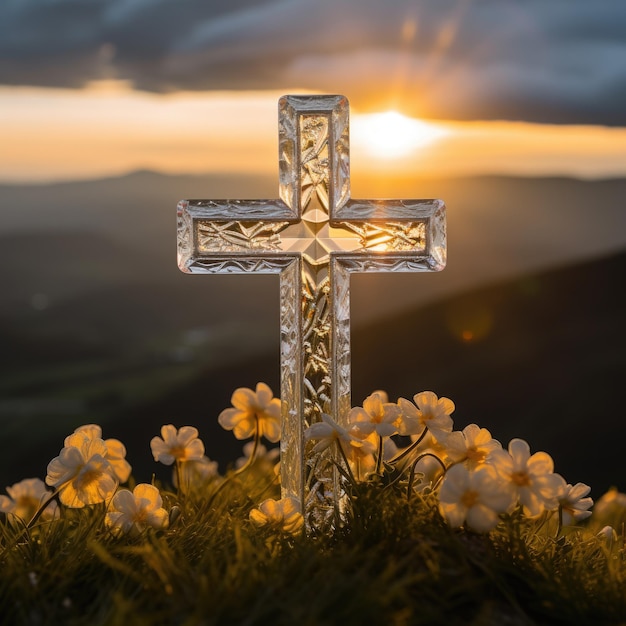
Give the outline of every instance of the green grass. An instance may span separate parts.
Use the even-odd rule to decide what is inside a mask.
[[[173,492],[164,492],[165,507],[180,506],[181,515],[167,531],[147,533],[138,538],[114,538],[103,528],[104,506],[65,511],[61,520],[36,526],[29,534],[17,539],[18,531],[4,522],[0,526],[3,554],[0,558],[0,612],[3,624],[124,625],[178,624],[183,625],[243,624],[307,625],[330,624],[497,624],[626,624],[626,555],[622,536],[610,545],[597,537],[594,525],[556,535],[553,520],[543,523],[512,515],[487,536],[449,529],[439,515],[433,494],[407,500],[400,492],[362,483],[353,497],[349,521],[332,535],[279,536],[249,523],[249,511],[266,497],[278,497],[278,490],[258,464],[230,482],[212,499],[217,483],[210,484],[204,493],[192,493],[182,497]]]

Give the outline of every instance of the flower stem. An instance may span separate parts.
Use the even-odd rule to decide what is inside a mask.
[[[12,545],[7,545],[0,553],[0,559],[5,555],[10,548],[15,546],[26,533],[31,529],[53,499],[55,499],[60,493],[71,481],[70,479],[55,489],[41,504],[29,522],[22,527],[22,529],[14,539]]]
[[[181,463],[180,459],[176,458],[175,463],[175,468],[174,470],[176,474],[176,480],[178,495],[180,498],[183,494],[182,475],[181,467]]]
[[[255,415],[256,425],[255,434],[254,439],[253,448],[251,453],[248,459],[244,465],[233,473],[231,476],[235,476],[241,473],[250,467],[253,463],[256,457],[256,456],[260,442],[260,435],[259,428],[258,419]]]
[[[383,437],[379,435],[378,438],[378,451],[375,470],[376,475],[381,475],[381,470],[383,458],[383,452],[384,446],[383,441]]]
[[[43,513],[46,508],[60,493],[69,483],[71,481],[67,481],[53,491],[49,496],[49,497],[42,502],[37,510],[24,529],[27,530],[31,528]]]
[[[422,442],[426,435],[429,427],[425,426],[424,431],[420,435],[417,440],[404,450],[395,457],[389,461],[390,464],[394,464],[405,458],[412,452],[416,449],[418,445]]]
[[[409,500],[411,495],[414,478],[416,472],[415,471],[416,466],[419,461],[428,456],[433,457],[442,466],[444,473],[447,471],[446,465],[443,462],[438,456],[433,453],[429,452],[425,452],[417,457],[411,464],[410,468],[408,485],[407,490],[407,500]]]
[[[356,480],[350,466],[349,462],[342,445],[339,440],[336,440],[337,445],[345,465],[350,481],[354,488],[356,488]]]
[[[236,476],[240,474],[249,468],[255,460],[260,442],[260,432],[258,418],[255,416],[256,425],[254,439],[253,449],[248,459],[244,465],[230,474],[216,489],[211,496],[206,505],[207,509],[211,505],[215,498],[221,491],[224,487],[227,484]]]

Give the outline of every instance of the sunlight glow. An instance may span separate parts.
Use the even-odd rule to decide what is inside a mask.
[[[351,123],[353,130],[353,141],[362,145],[371,156],[388,159],[402,158],[430,144],[436,140],[448,134],[447,130],[437,125],[408,117],[394,111],[364,115],[354,115]]]
[[[0,182],[37,182],[84,179],[124,174],[141,168],[172,174],[228,173],[277,177],[277,100],[284,93],[300,93],[296,87],[279,92],[180,92],[162,95],[134,91],[128,83],[103,81],[81,90],[0,86]],[[364,114],[351,102],[351,158],[355,184],[360,176],[371,182],[372,175],[429,176],[497,174],[531,176],[563,175],[595,178],[626,175],[626,128],[538,124],[501,121],[421,121],[393,111]]]

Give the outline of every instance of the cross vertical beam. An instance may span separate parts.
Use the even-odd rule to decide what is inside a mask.
[[[397,272],[436,271],[444,268],[446,259],[445,204],[440,200],[354,200],[350,199],[348,103],[344,96],[285,96],[279,100],[279,200],[182,200],[178,205],[178,259],[180,270],[189,273],[272,273],[280,276],[281,374],[282,429],[281,444],[282,495],[299,498],[315,524],[330,516],[340,496],[338,479],[332,471],[332,459],[308,459],[303,439],[304,429],[327,412],[344,424],[350,408],[350,274],[354,272]],[[305,468],[315,465],[317,471],[305,481]]]

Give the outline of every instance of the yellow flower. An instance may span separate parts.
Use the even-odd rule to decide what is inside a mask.
[[[280,428],[281,406],[280,400],[273,397],[273,392],[266,384],[259,382],[256,387],[256,393],[248,388],[237,388],[233,394],[231,400],[234,408],[229,408],[222,411],[217,420],[224,429],[233,431],[234,436],[238,439],[244,439],[256,435],[263,436],[271,442],[277,442],[280,438]]]
[[[158,489],[151,484],[139,484],[134,488],[132,493],[126,489],[121,489],[114,495],[105,518],[105,524],[115,534],[127,534],[138,535],[149,527],[157,529],[166,528],[168,521],[168,513],[162,506],[163,502]]]
[[[172,424],[162,426],[161,431],[162,437],[156,436],[152,439],[150,445],[155,461],[163,463],[165,465],[171,465],[176,461],[201,461],[204,455],[205,450],[203,442],[198,437],[198,430],[194,427],[188,426],[184,426],[177,430]]]
[[[484,465],[472,472],[463,465],[459,464],[450,468],[443,479],[439,493],[439,508],[442,515],[452,527],[461,527],[465,522],[469,529],[478,532],[487,532],[496,526],[499,521],[499,514],[505,512],[512,504],[511,492],[499,479],[494,469],[490,466]]]
[[[6,514],[9,522],[15,525],[21,525],[21,522],[28,523],[32,518],[41,505],[52,493],[46,489],[45,483],[38,478],[32,478],[23,480],[6,489],[8,496],[0,495],[0,512]],[[51,520],[59,516],[59,510],[56,502],[52,501],[44,510],[41,516],[41,520]]]
[[[267,527],[277,531],[293,534],[297,534],[303,526],[304,521],[298,501],[294,498],[287,497],[277,501],[273,499],[268,499],[261,503],[257,509],[250,510],[250,520],[256,525],[262,527]]]
[[[59,495],[60,502],[66,506],[73,508],[79,508],[92,504],[103,502],[112,496],[117,486],[117,480],[110,464],[106,459],[107,448],[103,440],[98,438],[92,439],[87,433],[76,433],[70,436],[71,445],[65,446],[57,457],[50,462],[47,469],[46,484],[56,488],[62,488]]]
[[[126,451],[125,447],[119,440],[110,438],[104,441],[107,449],[105,457],[109,462],[117,479],[121,483],[125,483],[129,478],[131,471],[131,466],[126,459]],[[100,426],[95,424],[89,424],[78,427],[74,432],[77,433],[85,433],[93,439],[98,438],[102,438],[102,431]],[[72,435],[65,439],[65,446],[72,445],[71,441]]]

